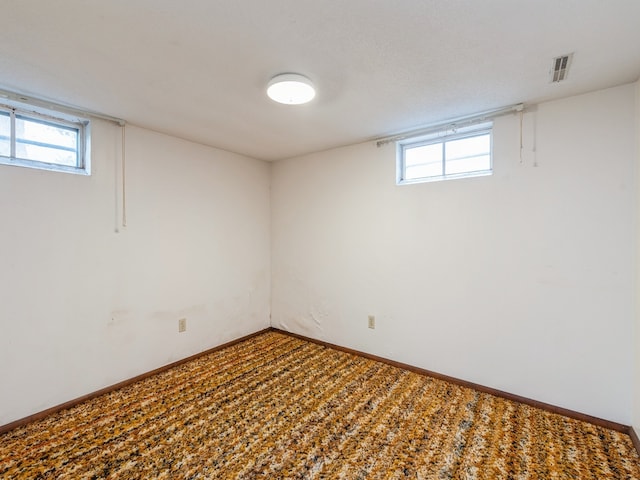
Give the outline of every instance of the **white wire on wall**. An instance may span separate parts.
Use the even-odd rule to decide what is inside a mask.
[[[520,162],[522,165],[523,161],[523,151],[524,147],[523,142],[523,122],[524,112],[520,110],[519,115],[519,154]]]
[[[122,226],[125,227],[127,226],[126,207],[126,156],[125,152],[126,138],[126,124],[123,123],[121,126],[121,163],[122,175],[121,179],[122,185]]]
[[[114,211],[115,233],[120,233],[122,229],[127,227],[127,219],[126,176],[126,122],[120,125],[120,149],[115,151],[114,160]]]
[[[529,106],[526,111],[521,111],[519,115],[519,162],[521,166],[529,165],[533,167],[538,167],[537,154],[536,150],[537,134],[536,110],[535,106]]]

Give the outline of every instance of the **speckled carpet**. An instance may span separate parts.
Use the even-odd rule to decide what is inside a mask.
[[[0,436],[0,479],[106,479],[405,479],[640,479],[640,461],[627,435],[581,422],[277,333],[268,332],[48,417]]]

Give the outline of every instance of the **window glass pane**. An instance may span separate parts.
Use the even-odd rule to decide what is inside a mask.
[[[10,156],[10,116],[8,112],[0,111],[0,155],[8,157]]]
[[[447,161],[455,159],[484,154],[489,154],[490,150],[490,135],[488,134],[465,138],[449,141],[446,144],[446,153]]]
[[[22,143],[19,141],[16,142],[16,157],[25,160],[29,160],[60,165],[71,166],[77,166],[77,155],[75,151],[64,150],[52,147]]]
[[[448,160],[446,164],[446,174],[455,174],[471,172],[485,171],[491,169],[491,158],[489,154],[452,160]]]
[[[481,135],[454,140],[446,142],[445,148],[446,162],[446,174],[456,174],[481,171],[486,170],[490,170],[491,166],[490,151],[490,134]]]
[[[443,146],[441,142],[434,144],[410,148],[405,149],[405,179],[408,180],[426,177],[438,176],[443,175],[442,154]]]
[[[77,166],[78,133],[77,129],[52,124],[48,122],[16,115],[16,157],[21,159],[72,166]]]

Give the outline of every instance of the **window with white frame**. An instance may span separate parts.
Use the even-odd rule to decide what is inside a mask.
[[[88,148],[89,122],[85,119],[34,106],[0,103],[0,164],[11,165],[84,174],[90,174]]]
[[[404,139],[397,142],[397,184],[406,184],[487,175],[492,175],[492,121],[459,128],[455,128],[423,136]]]

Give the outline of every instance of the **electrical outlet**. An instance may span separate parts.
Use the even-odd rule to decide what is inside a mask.
[[[371,315],[369,315],[368,318],[368,328],[373,329],[375,329],[375,316]]]
[[[185,332],[186,330],[186,318],[182,318],[178,320],[178,332]]]

